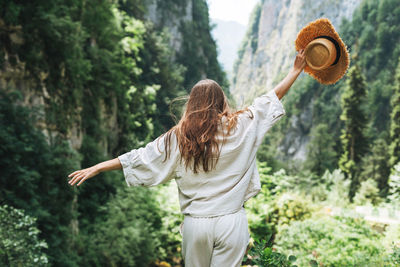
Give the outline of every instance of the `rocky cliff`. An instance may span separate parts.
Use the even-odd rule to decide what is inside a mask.
[[[293,61],[295,53],[294,42],[298,32],[303,27],[308,23],[318,18],[325,17],[331,20],[334,26],[338,29],[342,18],[350,19],[354,10],[360,2],[360,0],[323,0],[319,1],[311,0],[290,0],[282,1],[266,0],[260,2],[253,12],[253,17],[250,23],[246,37],[242,44],[234,71],[234,75],[231,90],[238,103],[247,103],[265,90],[269,90],[273,88],[287,72]]]
[[[103,51],[109,56],[118,52],[112,51],[107,40],[101,39],[102,34],[107,34],[116,39],[108,42],[118,43],[118,34],[124,34],[128,37],[137,38],[127,52],[133,59],[133,69],[137,66],[141,68],[135,81],[134,87],[147,87],[143,84],[156,85],[155,88],[162,87],[157,92],[156,104],[159,111],[160,105],[168,107],[168,101],[185,88],[190,88],[194,81],[204,77],[209,77],[226,83],[226,79],[221,67],[217,64],[216,43],[211,37],[207,4],[205,0],[187,0],[171,1],[154,0],[150,1],[137,1],[133,6],[122,3],[119,9],[121,13],[116,15],[108,11],[108,2],[102,3],[103,6],[94,12],[93,16],[101,16],[104,8],[108,16],[103,25],[94,25],[88,20],[70,22],[78,25],[87,23],[86,32],[78,37],[83,40],[74,47],[69,38],[62,38],[57,24],[50,21],[42,24],[50,25],[65,46],[78,50],[73,56],[79,55],[83,61],[87,60],[78,53],[89,53]],[[21,105],[41,109],[42,117],[37,124],[46,136],[57,135],[62,132],[63,138],[68,139],[73,149],[80,149],[85,132],[82,126],[82,93],[95,94],[90,87],[97,88],[94,83],[88,82],[90,69],[81,68],[86,74],[72,75],[73,70],[78,72],[79,68],[71,70],[61,61],[55,62],[56,66],[50,67],[60,53],[72,66],[74,60],[66,54],[61,54],[63,47],[50,46],[47,39],[53,32],[37,29],[28,33],[29,22],[22,21],[25,14],[21,14],[21,25],[9,24],[0,18],[0,35],[2,42],[0,48],[0,90],[5,91],[17,90],[22,94]],[[102,128],[110,130],[101,142],[104,153],[108,153],[118,146],[118,133],[122,129],[117,115],[121,112],[117,97],[112,91],[117,86],[110,80],[109,88],[105,89],[107,96],[99,98],[98,103],[93,102]],[[133,35],[130,29],[113,34],[109,33],[120,29],[116,25],[122,13],[138,21],[133,24]],[[65,119],[59,119],[66,128],[61,130],[57,123],[50,122],[48,118],[61,118],[60,114],[72,120],[68,126]],[[32,35],[39,40],[34,52],[27,40]],[[27,51],[44,62],[35,66],[28,60],[32,60],[36,64],[39,60],[26,57]],[[92,6],[83,8],[82,13],[89,17]],[[120,64],[107,69],[110,73],[119,71]],[[79,84],[68,83],[70,76],[77,78]],[[115,27],[114,29],[102,29],[103,33],[96,34],[102,26]],[[64,106],[67,101],[71,109],[67,111]],[[101,69],[101,64],[92,64]],[[167,75],[161,74],[163,67]],[[166,111],[163,116],[170,118]],[[49,90],[49,82],[54,87]],[[143,47],[141,43],[150,42]],[[42,20],[53,18],[49,16]],[[77,98],[70,101],[73,96]],[[85,39],[85,34],[90,37]],[[24,51],[24,56],[19,52]],[[145,116],[151,117],[152,113]],[[129,22],[123,22],[129,26]],[[80,66],[85,66],[83,62]]]
[[[146,10],[145,18],[155,24],[159,28],[165,30],[169,36],[169,43],[170,47],[174,49],[174,51],[178,52],[181,50],[183,41],[183,35],[181,29],[181,25],[193,21],[193,0],[173,1],[166,1],[154,0],[148,2]]]

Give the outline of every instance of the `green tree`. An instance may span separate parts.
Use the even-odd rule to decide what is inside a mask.
[[[229,84],[225,74],[217,59],[217,49],[216,44],[211,34],[211,28],[209,19],[207,2],[203,0],[192,1],[192,7],[193,21],[184,22],[181,26],[181,30],[183,39],[182,48],[177,57],[177,62],[186,67],[186,71],[184,75],[184,86],[188,91],[199,80],[205,77],[212,79],[218,82],[229,97],[229,92],[228,88]]]
[[[334,149],[335,144],[332,136],[329,131],[327,124],[320,124],[311,129],[311,139],[308,145],[307,161],[306,164],[309,169],[315,173],[320,176],[327,170],[332,170],[335,168],[336,158],[336,152]]]
[[[389,148],[390,158],[390,167],[394,167],[394,165],[400,162],[400,59],[399,62],[395,78],[394,89],[393,94],[391,98],[391,110],[392,108],[391,115],[390,136],[390,140],[391,140]]]
[[[388,146],[385,138],[378,138],[372,145],[371,150],[369,154],[363,158],[361,168],[360,180],[366,180],[371,179],[376,181],[379,190],[380,196],[385,197],[388,192],[388,179],[390,174],[389,159]]]
[[[400,162],[396,165],[395,165],[392,173],[389,180],[389,184],[390,190],[389,188],[390,199],[393,200],[400,201]]]
[[[80,250],[84,251],[85,256],[82,260],[82,266],[150,266],[150,263],[157,259],[157,249],[160,244],[159,234],[162,226],[161,213],[160,208],[151,190],[141,187],[126,187],[119,190],[117,194],[102,208],[106,214],[106,220],[95,224],[91,233],[83,236]]]
[[[67,184],[67,175],[70,170],[77,168],[79,159],[76,152],[72,150],[66,142],[58,138],[47,140],[40,130],[35,127],[36,118],[34,109],[28,109],[14,104],[22,99],[20,94],[6,94],[0,93],[0,167],[2,171],[0,177],[0,201],[15,208],[22,209],[29,215],[37,218],[38,227],[41,231],[41,236],[51,248],[48,252],[49,260],[52,264],[55,260],[68,266],[75,253],[71,250],[74,234],[70,226],[76,218],[76,211],[73,206],[73,200],[76,194]]]
[[[12,0],[0,2],[0,25],[2,29],[0,47],[0,65],[10,69],[23,70],[23,81],[14,75],[7,76],[6,89],[1,82],[0,103],[0,185],[0,202],[25,210],[27,214],[36,218],[41,237],[49,244],[48,257],[50,264],[58,266],[76,266],[81,264],[83,249],[77,245],[77,241],[90,240],[98,222],[106,229],[105,222],[109,222],[106,210],[99,208],[107,205],[123,181],[121,175],[105,174],[94,183],[89,183],[76,189],[71,189],[66,182],[68,173],[77,168],[84,167],[142,145],[171,126],[172,122],[167,114],[169,101],[184,92],[183,85],[192,86],[192,82],[206,76],[217,80],[227,90],[227,80],[217,60],[216,46],[211,34],[206,0],[193,1],[193,21],[179,18],[187,8],[188,0],[157,1],[157,14],[173,14],[181,24],[178,29],[182,35],[182,49],[175,55],[175,47],[168,46],[167,34],[145,19],[146,8],[152,1],[136,0],[112,1],[105,0],[95,1],[36,1],[24,2]],[[156,237],[145,232],[147,226],[143,221],[137,224],[138,239],[142,236],[154,240],[135,243],[146,262],[155,255]],[[27,109],[15,104],[20,103],[36,105],[37,99],[44,100],[38,111]],[[149,208],[154,208],[150,200],[141,207],[150,214]],[[20,96],[11,96],[3,92],[20,91]],[[14,31],[21,42],[13,42]],[[78,152],[71,148],[71,144],[81,147]],[[102,239],[102,244],[105,249],[107,240]],[[34,117],[36,113],[41,116],[39,121]]]
[[[344,128],[342,131],[341,140],[343,148],[343,153],[339,160],[339,167],[345,174],[347,179],[351,179],[350,192],[350,199],[354,196],[356,190],[359,184],[359,165],[361,162],[362,158],[368,150],[368,144],[365,132],[366,132],[366,117],[363,111],[362,107],[366,94],[366,86],[359,66],[356,65],[350,68],[348,75],[349,76],[341,99],[342,113],[340,118],[344,123]]]

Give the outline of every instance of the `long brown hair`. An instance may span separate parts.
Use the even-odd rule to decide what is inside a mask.
[[[227,99],[223,91],[217,82],[209,79],[205,79],[198,82],[192,89],[188,99],[184,113],[177,125],[172,128],[167,132],[164,144],[166,153],[165,160],[169,157],[171,148],[170,148],[172,132],[176,137],[181,156],[181,163],[183,159],[186,168],[191,167],[194,173],[198,173],[200,166],[206,173],[215,167],[220,154],[221,145],[217,139],[218,128],[223,129],[220,134],[229,133],[237,125],[237,115],[244,110],[233,113],[230,109]],[[223,124],[222,117],[227,117]]]

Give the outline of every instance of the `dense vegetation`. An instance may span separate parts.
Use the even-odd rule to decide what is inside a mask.
[[[287,116],[273,129],[259,151],[258,159],[273,168],[275,178],[293,177],[287,182],[288,188],[282,191],[282,195],[273,196],[274,189],[265,195],[270,198],[261,200],[270,204],[265,205],[258,219],[259,223],[252,222],[253,235],[257,236],[260,231],[264,231],[263,237],[271,235],[270,246],[274,244],[280,252],[291,253],[297,257],[296,265],[307,266],[307,260],[314,259],[324,266],[386,266],[397,262],[388,263],[390,257],[377,256],[392,250],[387,241],[390,235],[400,230],[397,224],[369,222],[361,220],[361,224],[355,223],[347,218],[355,214],[356,206],[373,206],[378,218],[379,211],[392,210],[392,216],[396,217],[393,210],[398,210],[398,179],[399,153],[399,123],[398,112],[400,104],[398,97],[400,58],[400,9],[396,0],[386,0],[380,1],[364,0],[355,11],[351,21],[344,20],[339,28],[340,35],[349,48],[351,55],[351,65],[346,77],[333,86],[323,86],[306,75],[296,83],[295,90],[291,90],[284,100]],[[293,138],[293,124],[301,128],[309,136],[305,162],[288,161],[278,147],[284,143],[286,138]],[[259,6],[254,9],[252,21],[245,42],[256,42],[252,31],[259,22],[257,15]],[[368,242],[369,236],[374,236],[376,232],[356,237],[356,233],[370,231],[371,225],[363,229],[362,224],[372,224],[372,228],[381,228],[374,244]],[[287,203],[284,209],[276,209],[275,196],[278,202],[282,198],[292,198],[297,201]],[[321,216],[321,212],[327,209],[331,210],[339,207],[345,212],[329,214],[340,217]],[[343,185],[336,185],[332,180],[328,186],[322,186],[328,179],[327,170]],[[287,221],[292,217],[294,222],[281,227],[279,221]],[[329,232],[334,230],[344,232],[338,236],[331,236]],[[346,240],[347,236],[357,239],[357,244],[351,245],[351,239]],[[399,252],[395,245],[393,255]],[[239,50],[239,62],[243,50]],[[303,203],[309,197],[309,205]],[[281,167],[286,170],[282,177]],[[366,242],[364,253],[362,246]],[[337,186],[341,187],[340,191],[336,190]],[[298,191],[304,192],[298,196]],[[356,246],[358,252],[352,249]]]
[[[83,168],[142,145],[172,127],[173,121],[169,114],[169,104],[173,98],[187,93],[195,82],[203,77],[214,78],[227,89],[227,80],[217,60],[215,41],[211,37],[206,1],[193,1],[187,14],[181,14],[192,1],[152,1],[158,5],[157,12],[168,20],[174,13],[182,39],[180,51],[169,45],[172,37],[162,24],[147,19],[147,8],[153,3],[138,0],[118,1],[32,1],[25,3],[18,1],[0,1],[1,76],[0,119],[0,165],[2,170],[0,196],[1,204],[24,210],[30,216],[37,219],[37,226],[40,231],[39,238],[47,243],[48,249],[32,250],[35,255],[26,259],[14,257],[24,240],[7,240],[7,232],[1,232],[1,258],[11,265],[33,265],[37,258],[58,266],[115,265],[143,266],[158,261],[180,262],[179,245],[176,228],[164,222],[165,213],[151,191],[141,188],[126,190],[121,173],[110,173],[99,176],[97,182],[78,189],[67,187],[67,174],[78,168]],[[22,219],[10,216],[8,228]],[[17,242],[11,253],[9,244],[3,242]],[[189,20],[178,20],[187,15]],[[31,246],[42,246],[36,241]]]
[[[260,263],[264,266],[315,266],[315,262],[322,266],[395,266],[400,261],[399,254],[400,227],[396,224],[388,225],[365,220],[362,215],[355,213],[355,205],[372,205],[372,198],[368,191],[360,191],[356,197],[360,201],[356,204],[349,203],[350,182],[340,170],[328,171],[321,177],[316,178],[290,175],[282,170],[274,173],[264,164],[260,164],[259,168],[262,182],[262,189],[260,193],[246,204],[252,237],[257,240],[253,252],[257,252],[256,257],[251,260],[247,259],[248,263]],[[394,201],[378,207],[395,210],[398,202]],[[288,255],[295,256],[294,260],[290,261]],[[397,176],[393,175],[393,179],[399,180]],[[263,244],[262,249],[259,244]]]
[[[315,259],[326,266],[384,266],[390,258],[379,256],[390,250],[387,241],[394,230],[398,237],[399,228],[397,224],[390,226],[383,224],[379,226],[387,229],[383,231],[367,234],[371,226],[366,228],[345,218],[350,217],[356,205],[374,206],[377,211],[386,209],[398,210],[397,173],[393,166],[399,164],[398,155],[398,109],[400,103],[397,96],[400,48],[399,44],[400,11],[397,0],[374,1],[364,0],[354,13],[352,21],[343,21],[340,30],[342,38],[350,48],[352,61],[347,77],[336,84],[328,87],[321,85],[307,77],[298,82],[296,89],[291,91],[287,97],[285,106],[287,110],[288,117],[275,129],[275,133],[281,136],[291,128],[291,119],[299,116],[307,106],[312,112],[310,139],[307,150],[307,160],[301,165],[275,162],[272,167],[288,166],[289,175],[300,175],[297,188],[303,188],[300,181],[306,180],[311,185],[304,194],[313,196],[312,203],[320,206],[317,210],[341,208],[343,211],[338,218],[327,218],[316,212],[309,214],[308,219],[300,218],[285,227],[274,228],[277,247],[283,251],[292,253],[298,257],[300,266],[306,265],[306,259]],[[348,183],[337,192],[336,186],[327,186],[329,194],[321,193],[321,184],[327,183],[325,170],[333,171],[340,168],[344,176],[340,179],[335,175],[337,180]],[[275,148],[282,140],[275,137],[267,141]],[[357,244],[352,245],[350,240],[345,241],[348,232],[349,237],[357,239]],[[263,147],[263,157],[268,159],[271,152]],[[343,233],[338,236],[330,236],[334,228]],[[377,238],[373,245],[368,241],[374,234]],[[336,193],[341,198],[333,199],[326,197]],[[354,236],[361,231],[364,236]],[[325,239],[330,243],[323,246]],[[357,253],[352,249],[357,246]],[[336,252],[337,247],[342,250]],[[389,264],[396,264],[398,260]]]
[[[173,184],[152,188],[127,188],[119,171],[103,174],[79,188],[69,188],[66,175],[77,168],[83,168],[143,145],[172,126],[174,122],[169,115],[169,105],[175,97],[185,95],[195,82],[204,77],[215,79],[227,89],[227,80],[217,61],[216,46],[211,36],[207,5],[203,0],[155,1],[134,0],[70,1],[31,1],[26,3],[2,0],[0,4],[0,86],[0,167],[2,171],[0,178],[0,261],[2,265],[21,266],[182,266],[179,227],[182,218],[177,201],[177,191]],[[369,266],[395,266],[400,263],[399,225],[366,221],[354,211],[357,205],[371,208],[374,214],[384,209],[395,218],[400,202],[400,134],[399,130],[400,48],[400,9],[395,0],[364,0],[351,21],[344,21],[341,30],[344,41],[352,47],[353,66],[346,79],[327,89],[306,76],[286,98],[287,117],[273,128],[258,154],[263,191],[246,204],[254,246],[245,259],[245,263],[266,266]],[[305,167],[280,161],[275,154],[283,133],[290,127],[290,118],[297,115],[312,101],[312,126]],[[173,36],[165,26],[176,23],[181,48],[171,47]],[[255,35],[259,23],[253,23],[248,31],[253,47],[257,46]],[[150,4],[156,4],[156,21],[149,20]],[[260,20],[261,10],[259,5],[253,15],[255,21]],[[353,125],[362,121],[355,132]],[[359,143],[350,142],[356,137]]]
[[[48,263],[48,257],[42,252],[47,246],[46,242],[39,240],[38,235],[39,231],[35,223],[35,219],[29,216],[25,215],[23,211],[15,209],[6,205],[0,207],[0,234],[2,241],[0,251],[0,261],[2,266],[46,266]]]

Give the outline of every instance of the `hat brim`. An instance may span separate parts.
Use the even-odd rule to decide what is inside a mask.
[[[308,44],[315,39],[320,36],[328,36],[334,38],[338,43],[340,47],[340,56],[339,60],[336,64],[329,67],[323,70],[314,70],[307,66],[304,69],[305,72],[309,74],[322,84],[333,84],[343,77],[347,70],[350,62],[349,55],[348,51],[346,46],[337,33],[329,20],[325,18],[322,18],[310,23],[301,30],[298,34],[295,43],[296,52],[305,49]]]

